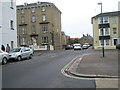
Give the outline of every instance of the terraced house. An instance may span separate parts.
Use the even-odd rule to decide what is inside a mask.
[[[61,12],[53,3],[47,2],[36,2],[38,3],[33,3],[29,4],[25,3],[24,5],[18,5],[17,8],[17,20],[18,40],[18,44],[21,45],[32,45],[35,47],[33,48],[38,48],[38,49],[43,46],[47,46],[47,49],[51,50],[60,49],[62,48],[61,41]]]
[[[116,12],[110,12],[99,14],[93,17],[92,17],[93,33],[93,37],[94,41],[93,46],[94,44],[94,49],[101,49],[104,43],[104,45],[105,49],[116,49],[116,46],[119,42],[120,44],[120,24],[119,26],[120,22],[120,12],[118,11],[114,11]],[[103,41],[104,39],[104,42]]]

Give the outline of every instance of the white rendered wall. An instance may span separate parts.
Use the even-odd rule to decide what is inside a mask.
[[[17,1],[13,0],[14,1],[13,5],[13,9],[9,8],[11,7],[11,0],[1,0],[2,2],[0,4],[3,4],[1,5],[0,6],[0,12],[2,12],[2,16],[0,16],[0,22],[2,21],[0,30],[0,38],[1,38],[0,42],[0,46],[3,45],[6,47],[6,46],[8,43],[11,47],[11,41],[15,42],[14,43],[14,45],[12,46],[17,47],[17,34],[16,19],[16,2]],[[10,21],[13,20],[13,26],[14,30],[11,30]]]

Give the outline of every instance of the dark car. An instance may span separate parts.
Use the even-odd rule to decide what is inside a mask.
[[[66,45],[65,48],[65,50],[73,49],[73,46],[71,45]]]
[[[116,49],[120,49],[120,44],[117,44],[116,47]]]

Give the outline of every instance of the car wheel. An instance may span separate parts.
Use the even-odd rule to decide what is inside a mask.
[[[21,56],[18,56],[17,60],[20,61],[22,60]]]
[[[2,61],[2,65],[8,64],[7,63],[7,58],[3,58]]]
[[[29,59],[32,59],[32,54],[30,54]]]

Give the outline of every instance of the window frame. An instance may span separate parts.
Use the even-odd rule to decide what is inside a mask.
[[[11,30],[14,30],[14,21],[12,20],[10,20],[10,26]]]
[[[32,13],[35,13],[35,7],[32,7],[31,10]]]
[[[115,35],[117,35],[117,28],[115,27],[113,28],[112,29],[112,34]],[[116,33],[114,34],[114,30],[116,30]]]
[[[42,21],[46,21],[46,14],[43,14],[42,17]]]
[[[48,44],[49,40],[48,41],[48,36],[45,36],[41,37],[42,41],[41,39],[42,43],[43,44]]]
[[[34,14],[32,17],[32,20],[31,20],[33,23],[36,22],[36,19]]]

